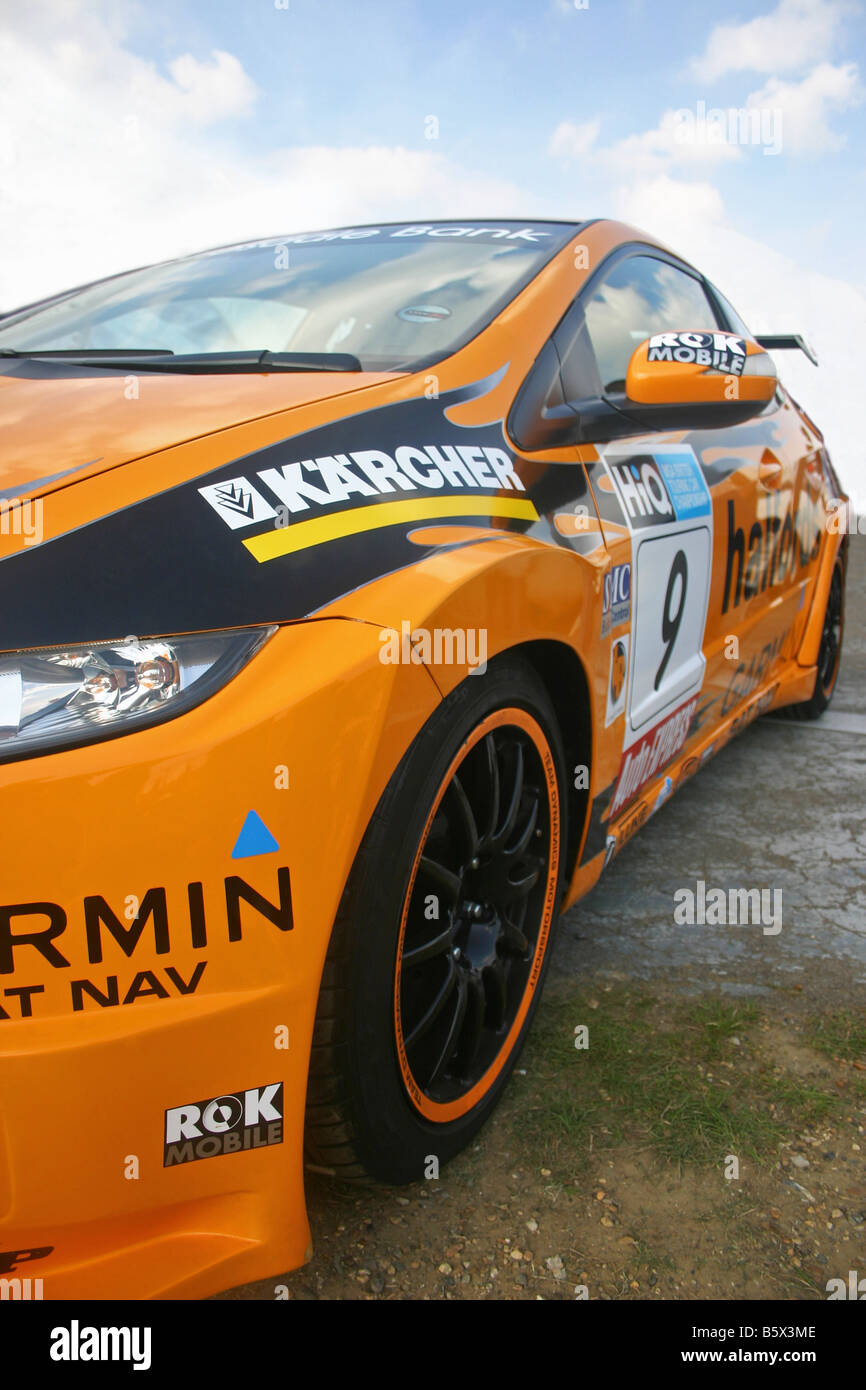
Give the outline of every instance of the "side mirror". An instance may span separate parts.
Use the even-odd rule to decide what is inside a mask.
[[[630,357],[625,378],[603,388],[578,300],[542,350],[517,395],[507,421],[507,431],[519,449],[529,452],[581,444],[600,444],[648,432],[724,428],[756,417],[771,402],[778,386],[774,363],[759,343],[724,331],[659,333],[644,341]]]
[[[704,332],[681,331],[655,334],[638,347],[629,361],[624,394],[615,404],[631,420],[652,429],[716,427],[749,419],[758,414],[772,400],[778,385],[774,362],[758,343],[723,331]]]

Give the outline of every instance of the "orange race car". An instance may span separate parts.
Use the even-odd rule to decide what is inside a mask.
[[[783,706],[810,718],[827,706],[837,677],[842,631],[846,536],[832,521],[841,491],[817,428],[779,384],[766,348],[807,347],[797,336],[753,339],[729,303],[698,271],[624,224],[493,221],[362,226],[261,240],[115,276],[8,314],[0,320],[0,777],[4,812],[0,920],[0,1278],[41,1279],[45,1298],[197,1296],[300,1265],[310,1254],[302,1157],[339,1174],[409,1182],[462,1148],[494,1108],[538,1004],[556,915],[594,885],[606,863],[680,783],[759,713]]]

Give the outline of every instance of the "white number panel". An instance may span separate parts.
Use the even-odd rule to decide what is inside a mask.
[[[683,445],[665,445],[644,450],[623,443],[604,450],[604,463],[632,538],[632,584],[630,662],[623,748],[625,752],[701,690],[706,663],[702,651],[712,568],[713,542],[712,499],[692,447]]]
[[[628,710],[629,732],[636,736],[668,708],[702,687],[705,665],[702,646],[708,599],[711,558],[711,535],[707,526],[658,537],[639,538],[633,560],[634,606],[633,650]]]

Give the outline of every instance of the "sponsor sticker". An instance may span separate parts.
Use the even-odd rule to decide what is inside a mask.
[[[673,792],[674,786],[673,780],[670,776],[666,776],[662,785],[657,795],[653,808],[653,813],[661,807]]]
[[[630,810],[622,825],[617,827],[617,837],[608,836],[616,839],[616,852],[618,853],[644,825],[652,813],[652,809],[646,801],[640,801]]]
[[[274,518],[277,514],[275,509],[245,477],[240,477],[197,489],[229,528],[237,529]]]
[[[604,465],[632,538],[631,571],[629,578],[630,608],[630,647],[626,699],[626,723],[623,752],[643,747],[656,730],[664,730],[670,717],[702,689],[705,667],[703,644],[712,569],[712,497],[693,448],[672,443],[650,453],[637,453],[631,445],[614,445],[604,451]]]
[[[424,323],[444,320],[451,316],[451,310],[443,306],[424,304],[408,306],[398,310],[396,316],[403,321],[414,323]]]
[[[35,1247],[5,1251],[0,1251],[0,1274],[5,1275],[33,1261],[48,1257],[53,1251],[55,1246],[49,1246]]]
[[[228,1093],[204,1100],[170,1108],[165,1113],[164,1166],[168,1167],[212,1157],[265,1147],[283,1142],[283,1082],[276,1082],[235,1093]]]
[[[404,224],[395,226],[373,227],[367,226],[295,233],[254,243],[260,247],[331,243],[360,240],[377,242],[421,238],[476,240],[487,242],[512,242],[544,245],[555,234],[549,229],[537,224],[525,225],[510,223],[491,226],[477,223],[461,224],[444,222],[428,224]]]
[[[611,645],[610,664],[607,699],[606,726],[608,726],[625,711],[628,664],[629,639],[627,635],[615,640]]]
[[[735,335],[721,332],[704,333],[700,332],[658,333],[649,339],[647,358],[648,363],[661,361],[676,362],[697,365],[722,374],[741,376],[746,362],[746,351],[744,339]]]
[[[604,577],[603,594],[602,624],[601,633],[603,638],[613,629],[629,621],[630,615],[631,585],[631,566],[629,562],[612,568]]]
[[[259,471],[256,484],[241,476],[197,489],[223,522],[233,530],[276,519],[281,507],[287,521],[297,515],[315,516],[327,508],[359,505],[358,499],[398,498],[414,494],[453,494],[457,490],[525,493],[525,487],[516,470],[514,458],[502,448],[469,444],[426,446],[401,445],[392,453],[378,449],[304,459]],[[273,504],[261,489],[273,497]]]
[[[656,452],[654,458],[663,478],[679,522],[712,515],[711,495],[693,450],[688,448]]]
[[[634,531],[702,518],[709,518],[712,514],[712,499],[705,479],[691,446],[674,446],[649,454],[632,454],[627,457],[616,457],[622,446],[606,451],[605,464],[629,528]]]
[[[697,704],[697,697],[687,701],[656,726],[640,738],[624,753],[610,812],[611,819],[617,816],[622,809],[639,794],[646,784],[678,754],[686,741]]]
[[[676,521],[673,503],[663,479],[661,471],[651,455],[635,455],[627,459],[615,460],[606,457],[605,462],[628,526],[634,531]]]

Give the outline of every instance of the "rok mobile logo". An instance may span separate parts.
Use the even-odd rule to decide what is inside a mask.
[[[650,337],[647,358],[647,362],[670,361],[699,365],[724,374],[741,376],[746,362],[746,350],[744,340],[737,336],[720,332],[707,333],[685,332],[681,333],[660,333]]]
[[[268,1146],[283,1142],[283,1083],[272,1083],[267,1085],[171,1108],[165,1112],[164,1167],[198,1160]]]

